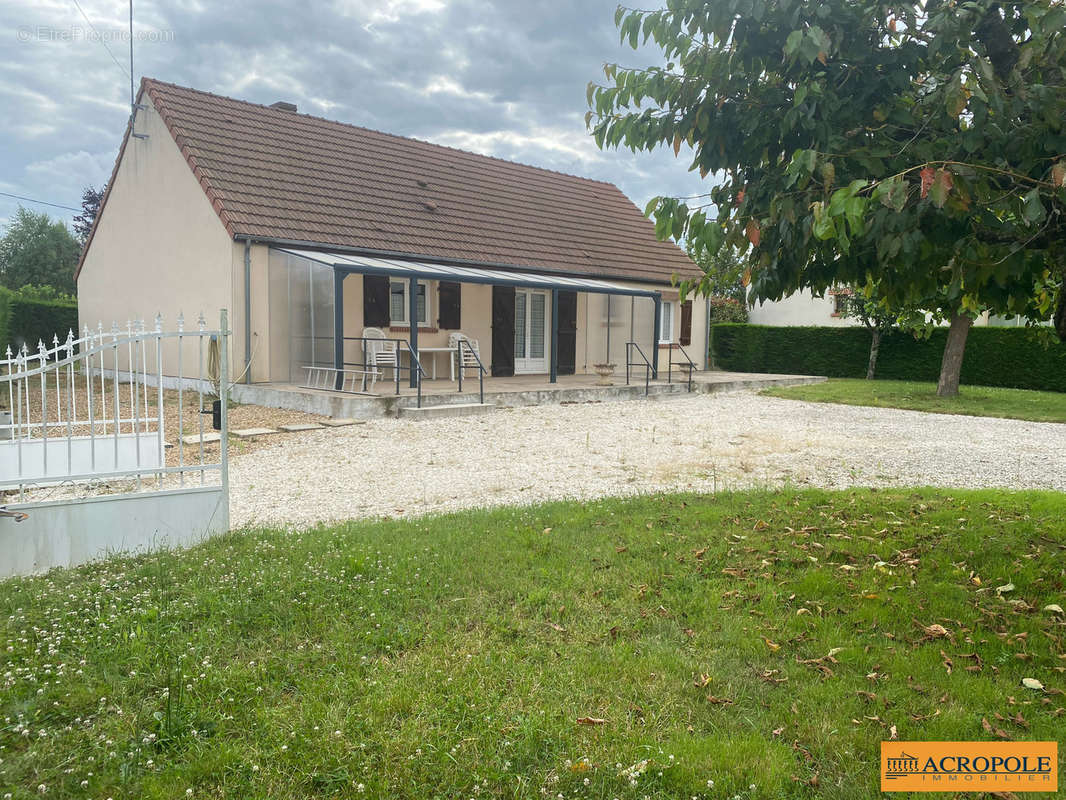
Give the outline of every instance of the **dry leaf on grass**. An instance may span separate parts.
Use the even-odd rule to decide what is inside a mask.
[[[576,719],[577,724],[594,726],[607,724],[607,720],[602,718],[598,718],[586,716],[584,717],[580,717]]]

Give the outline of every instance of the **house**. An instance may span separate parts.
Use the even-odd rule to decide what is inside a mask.
[[[821,296],[816,296],[809,290],[800,290],[777,301],[754,302],[748,313],[750,324],[777,326],[824,326],[833,327],[863,325],[860,320],[843,316],[843,300],[851,291],[846,289],[829,290]],[[992,315],[986,312],[975,319],[974,326],[1007,327],[1021,327],[1025,325],[1024,319],[1017,317],[1010,318]]]
[[[258,105],[146,78],[77,273],[80,323],[92,327],[162,314],[170,328],[180,312],[189,327],[201,311],[212,320],[220,308],[230,308],[232,375],[248,383],[294,384],[306,379],[307,366],[344,369],[365,363],[367,330],[399,340],[430,371],[458,332],[479,343],[481,358],[493,376],[585,374],[607,361],[624,368],[629,341],[656,364],[668,348],[681,349],[702,369],[706,367],[707,305],[701,297],[680,304],[675,280],[695,273],[695,267],[675,244],[657,241],[651,224],[616,186],[297,113],[293,104]],[[166,374],[178,374],[173,342],[164,357]]]

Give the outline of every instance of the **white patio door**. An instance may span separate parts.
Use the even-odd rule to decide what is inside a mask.
[[[548,372],[547,350],[547,292],[518,288],[515,294],[515,374],[542,373]]]

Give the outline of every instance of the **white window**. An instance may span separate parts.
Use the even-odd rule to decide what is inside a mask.
[[[673,343],[673,337],[674,303],[669,301],[664,301],[661,306],[661,312],[659,336],[660,343]]]
[[[395,279],[390,281],[390,324],[394,326],[401,325],[409,325],[408,313],[409,305],[408,295],[409,283],[408,279]],[[426,282],[419,281],[418,286],[417,309],[417,319],[418,325],[423,327],[428,326],[429,309],[427,299],[428,295]]]

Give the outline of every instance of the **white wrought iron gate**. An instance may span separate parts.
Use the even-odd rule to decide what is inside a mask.
[[[71,330],[64,342],[55,337],[50,348],[42,342],[34,353],[25,347],[0,361],[0,417],[0,488],[6,504],[0,507],[0,578],[82,563],[111,553],[137,551],[192,543],[229,528],[227,422],[228,355],[227,313],[221,311],[218,329],[209,329],[202,314],[194,330],[187,330],[180,315],[174,330],[166,332],[158,315],[151,331],[142,322],[128,323],[125,330],[85,329],[78,339]],[[212,430],[212,406],[218,405],[219,431]]]

